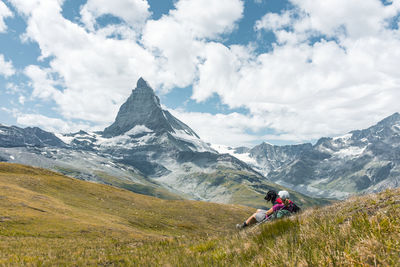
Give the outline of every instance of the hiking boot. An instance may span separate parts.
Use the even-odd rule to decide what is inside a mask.
[[[236,224],[236,228],[239,230],[242,230],[244,228],[243,224]]]

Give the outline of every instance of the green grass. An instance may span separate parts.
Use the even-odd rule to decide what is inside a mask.
[[[138,180],[144,183],[140,183],[134,182],[128,179],[122,179],[119,177],[115,177],[107,174],[103,172],[94,172],[96,176],[102,183],[128,190],[135,193],[142,194],[159,198],[163,199],[176,200],[182,200],[183,198],[164,189],[160,186],[145,180],[141,177],[138,177]],[[136,174],[131,174],[134,175]]]
[[[230,266],[397,266],[400,261],[400,190],[388,190],[379,194],[357,197],[325,207],[308,209],[301,214],[238,232],[234,228],[235,223],[243,221],[254,210],[243,206],[227,205],[181,200],[163,200],[108,186],[76,180],[48,171],[19,165],[0,163],[0,265],[69,266]]]
[[[231,226],[249,213],[251,209],[246,207],[182,200],[164,200],[105,185],[81,181],[41,169],[14,164],[0,163],[0,264],[11,262],[18,264],[32,263],[70,263],[75,261],[88,263],[114,261],[121,258],[131,259],[131,251],[144,244],[158,245],[171,240],[190,239],[203,239],[211,235],[223,236],[233,231]]]

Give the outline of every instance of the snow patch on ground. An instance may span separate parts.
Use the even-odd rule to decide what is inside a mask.
[[[351,139],[351,138],[353,134],[351,133],[350,133],[340,136],[332,138],[334,141],[338,140],[345,141],[349,141],[347,140]]]
[[[130,130],[123,135],[135,135],[145,133],[149,133],[154,132],[148,128],[144,125],[137,125]]]
[[[71,143],[74,139],[74,137],[72,136],[67,136],[60,133],[55,133],[55,136],[61,140],[65,143],[67,144],[71,144]]]
[[[250,154],[251,153],[245,153],[241,154],[239,153],[235,153],[235,152],[234,148],[228,147],[228,146],[212,144],[211,147],[217,151],[221,154],[229,154],[246,163],[252,165],[257,165],[257,164],[256,160],[251,157]]]
[[[175,133],[172,133],[173,136],[178,139],[183,141],[191,143],[195,146],[195,150],[198,152],[210,152],[214,153],[216,152],[211,146],[195,136],[192,135],[187,133],[185,130],[175,130]]]
[[[154,134],[148,134],[143,136],[139,138],[135,138],[133,139],[130,135],[131,134],[130,131],[122,135],[110,138],[106,138],[99,136],[96,137],[97,140],[96,140],[95,144],[101,147],[107,147],[122,146],[125,148],[131,148],[144,145],[152,138],[154,137]]]
[[[318,151],[325,153],[332,154],[335,152],[333,150],[324,146],[319,146],[317,147]]]
[[[78,133],[74,135],[66,135],[58,133],[54,134],[66,144],[71,144],[73,140],[87,141],[101,147],[123,146],[127,148],[130,148],[138,146],[143,145],[154,135],[152,135],[153,131],[143,125],[138,125],[133,128],[122,135],[109,138],[103,138],[100,134],[92,133],[88,133],[84,134]],[[132,136],[140,134],[148,134],[139,138],[132,139],[131,135]]]
[[[333,155],[340,158],[355,157],[359,156],[360,155],[365,151],[366,147],[362,147],[350,146],[352,147],[345,148],[333,153]]]

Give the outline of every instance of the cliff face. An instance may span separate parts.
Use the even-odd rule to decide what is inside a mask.
[[[376,192],[400,186],[400,114],[396,113],[366,129],[352,131],[346,135],[333,138],[328,137],[320,138],[315,145],[307,144],[288,146],[275,146],[264,143],[242,153],[248,153],[248,158],[254,160],[250,163],[270,180],[289,187],[297,191],[314,196],[342,198],[355,193]]]
[[[197,134],[185,124],[173,116],[167,111],[163,110],[161,107],[159,98],[155,95],[154,91],[143,78],[140,78],[137,83],[136,87],[125,103],[121,106],[114,123],[105,129],[103,133],[103,137],[113,137],[121,135],[127,132],[137,126],[144,126],[158,134],[167,132],[174,133],[177,131],[182,131],[190,135],[198,138]]]

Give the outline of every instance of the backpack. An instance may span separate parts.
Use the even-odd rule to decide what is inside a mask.
[[[280,218],[291,216],[291,212],[290,211],[285,209],[280,209],[282,210],[277,211],[275,217],[277,219],[282,219]]]
[[[296,205],[296,204],[292,202],[289,206],[288,209],[290,212],[295,213],[300,212],[301,210],[301,208]]]
[[[280,219],[284,217],[287,217],[292,215],[292,213],[296,213],[300,211],[302,209],[292,202],[287,206],[275,212],[269,216],[270,221],[271,220]]]
[[[282,209],[280,210],[279,210],[275,212],[268,217],[267,216],[267,220],[272,221],[274,220],[284,218],[282,217],[287,217],[291,216],[292,213],[288,210],[286,209]]]

